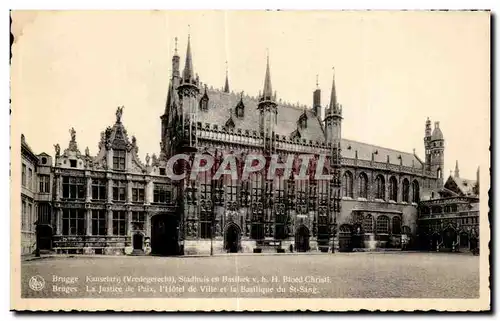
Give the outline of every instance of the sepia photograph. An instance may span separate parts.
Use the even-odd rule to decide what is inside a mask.
[[[218,311],[311,311],[404,310],[473,311],[490,310],[490,229],[488,199],[490,178],[490,11],[107,11],[12,11],[11,104],[11,308],[15,310]]]

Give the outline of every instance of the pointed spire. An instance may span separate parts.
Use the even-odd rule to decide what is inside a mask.
[[[229,87],[228,72],[228,63],[226,60],[226,74],[224,90],[225,93],[229,93],[230,91]]]
[[[456,164],[454,173],[454,177],[458,178],[460,177],[459,175],[459,171],[458,160],[456,160]]]
[[[267,61],[265,78],[264,87],[262,95],[262,98],[265,100],[271,100],[272,98],[273,93],[272,89],[270,72],[269,59],[269,51],[267,54]]]
[[[183,74],[183,81],[186,82],[191,82],[195,80],[194,77],[194,73],[193,69],[192,58],[190,40],[190,34],[188,34],[188,40],[186,56],[185,64]]]
[[[178,56],[178,38],[176,37],[173,39],[175,40],[174,55],[177,56]]]
[[[335,81],[335,67],[333,67],[333,78],[331,96],[330,101],[330,105],[329,107],[331,111],[332,111],[336,110],[337,106],[337,99]]]

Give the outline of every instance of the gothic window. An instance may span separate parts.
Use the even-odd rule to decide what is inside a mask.
[[[304,110],[304,112],[300,117],[298,123],[299,127],[302,129],[308,128],[307,127],[307,116],[305,112]]]
[[[85,214],[84,210],[76,209],[63,209],[62,224],[63,222],[62,235],[85,235]]]
[[[92,179],[92,199],[95,200],[99,200],[103,201],[106,200],[107,196],[106,190],[106,180],[102,179]]]
[[[26,203],[23,199],[22,204],[22,229],[23,231],[26,230],[27,225],[26,208]]]
[[[346,171],[343,176],[342,186],[343,192],[343,196],[346,197],[352,198],[353,196],[353,177],[351,172],[350,171]]]
[[[394,216],[392,220],[392,233],[395,234],[401,234],[401,218],[398,216]]]
[[[63,177],[63,198],[68,199],[83,199],[85,198],[85,194],[86,188],[85,179],[80,177]]]
[[[227,201],[232,202],[236,202],[237,200],[237,182],[236,180],[232,180],[229,176],[225,183],[226,189]]]
[[[127,193],[127,185],[126,181],[120,181],[117,180],[113,181],[113,201],[119,201],[123,202],[126,201]]]
[[[440,168],[438,168],[437,171],[437,178],[440,179],[442,178],[442,172]]]
[[[368,197],[368,178],[366,174],[365,173],[361,173],[359,176],[359,197],[367,199]]]
[[[50,176],[48,175],[39,175],[39,192],[42,193],[50,193]]]
[[[235,111],[236,117],[240,118],[244,118],[244,106],[241,101],[236,107]]]
[[[240,203],[242,207],[248,207],[249,205],[249,198],[250,194],[249,187],[250,184],[248,180],[241,183],[241,191],[239,196],[240,198]]]
[[[262,200],[262,173],[252,173],[250,177],[251,177],[252,191],[252,202],[261,202]]]
[[[405,202],[409,202],[409,190],[410,188],[408,179],[405,178],[403,181],[403,190],[402,201]]]
[[[172,200],[171,190],[169,184],[154,183],[153,196],[153,202],[156,203],[170,203]]]
[[[106,211],[104,210],[92,210],[92,235],[107,235],[106,218]]]
[[[33,183],[32,185],[33,171],[30,167],[28,170],[28,176],[27,185],[29,189],[32,189]]]
[[[205,90],[205,92],[201,99],[200,98],[199,106],[200,110],[205,111],[209,110],[208,109],[208,104],[209,98],[206,91],[206,87]]]
[[[125,170],[125,166],[126,152],[125,150],[113,150],[113,169],[118,170]]]
[[[324,206],[327,205],[328,201],[328,181],[322,180],[321,179],[318,183],[318,196],[319,204]]]
[[[368,214],[364,217],[363,222],[363,229],[364,233],[373,233],[373,222],[374,224],[373,218],[371,214]]]
[[[397,202],[398,187],[397,180],[394,176],[391,176],[389,182],[389,199]]]
[[[200,201],[202,205],[200,213],[200,238],[211,238],[212,236],[213,223],[212,198],[212,183],[211,178],[208,172],[205,172],[200,175],[201,182],[200,183]]]
[[[375,197],[376,199],[385,200],[385,180],[383,176],[382,175],[378,175],[376,178],[376,195]]]
[[[305,180],[297,180],[296,182],[296,186],[297,204],[300,205],[306,205],[307,203],[307,181]]]
[[[417,203],[420,201],[419,190],[419,184],[417,180],[414,180],[412,184],[413,193],[412,202]]]
[[[145,184],[143,183],[138,182],[134,182],[132,188],[132,202],[136,202],[140,203],[144,202],[145,196]]]
[[[113,235],[118,235],[122,236],[126,235],[126,212],[124,211],[114,211],[113,214]]]
[[[383,215],[382,215],[377,218],[376,230],[377,234],[388,234],[389,232],[389,219],[387,216]]]

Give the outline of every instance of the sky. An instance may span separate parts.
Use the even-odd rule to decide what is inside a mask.
[[[194,69],[203,83],[221,88],[224,84],[227,60],[230,87],[234,91],[256,96],[263,87],[267,52],[269,56],[273,89],[281,100],[311,106],[317,76],[321,90],[323,107],[329,102],[334,66],[338,100],[343,106],[342,136],[346,138],[407,152],[415,151],[424,160],[423,136],[427,116],[433,123],[438,120],[445,139],[445,176],[459,163],[461,177],[475,179],[477,167],[488,168],[490,136],[490,14],[479,12],[423,12],[247,11],[45,11],[41,12],[14,12],[12,30],[16,40],[12,48],[11,75],[11,133],[14,138],[23,133],[34,152],[54,155],[54,143],[66,149],[70,138],[69,129],[74,126],[79,147],[82,153],[88,145],[91,155],[96,155],[101,131],[114,124],[116,106],[125,106],[122,120],[130,136],[136,135],[141,160],[147,154],[159,153],[161,127],[160,118],[164,111],[176,36],[183,69],[188,33],[191,37]]]

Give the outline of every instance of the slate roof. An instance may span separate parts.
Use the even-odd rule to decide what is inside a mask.
[[[235,128],[251,131],[258,130],[259,126],[259,113],[257,109],[258,99],[247,95],[243,95],[236,93],[226,93],[221,90],[212,88],[206,88],[209,99],[207,112],[199,110],[197,117],[198,122],[205,123],[216,124],[220,128],[224,127],[230,116],[232,109]],[[282,136],[291,137],[292,133],[299,131],[301,139],[316,141],[321,143],[325,141],[324,129],[320,120],[311,109],[300,106],[285,104],[278,101],[278,109],[277,123],[275,129],[276,134]],[[414,154],[381,147],[346,139],[342,139],[341,145],[342,151],[342,156],[348,158],[354,158],[357,150],[359,159],[368,161],[372,160],[372,153],[377,152],[374,156],[374,161],[379,162],[387,162],[387,155],[391,164],[400,165],[400,158],[401,156],[403,166],[414,167],[418,169],[422,168],[423,164]],[[242,98],[244,107],[244,118],[236,117],[235,108]],[[307,127],[302,129],[298,127],[298,121],[305,109],[307,117]],[[201,89],[201,93],[200,98],[204,93],[205,89]]]
[[[476,187],[476,181],[474,180],[466,179],[458,177],[452,176],[447,180],[453,180],[461,193],[465,196],[475,195],[474,190],[475,185]],[[444,185],[449,185],[447,184],[446,184]]]

